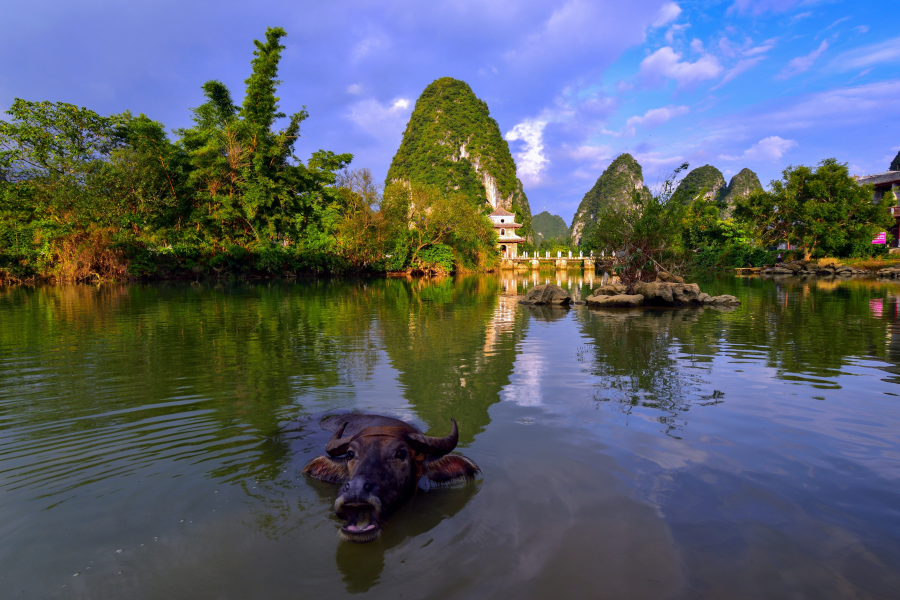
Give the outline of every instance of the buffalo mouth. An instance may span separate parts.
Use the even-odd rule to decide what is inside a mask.
[[[381,535],[381,527],[378,520],[376,507],[367,502],[355,503],[345,502],[340,505],[339,516],[344,517],[346,521],[340,530],[340,535],[344,540],[357,543],[363,543],[373,541]]]

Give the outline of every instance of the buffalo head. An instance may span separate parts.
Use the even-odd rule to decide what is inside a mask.
[[[473,479],[480,471],[477,465],[466,457],[449,453],[457,446],[458,432],[456,421],[451,419],[451,431],[448,436],[439,438],[427,436],[411,425],[396,419],[372,415],[342,415],[323,422],[323,426],[335,432],[326,446],[327,456],[318,456],[305,466],[302,472],[316,479],[342,484],[334,506],[336,514],[346,520],[339,533],[346,540],[356,542],[370,542],[380,535],[382,521],[414,493],[420,480],[423,476],[432,483],[444,484]]]

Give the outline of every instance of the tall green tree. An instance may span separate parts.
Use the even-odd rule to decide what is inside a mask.
[[[279,42],[286,34],[282,28],[268,28],[264,42],[256,41],[251,75],[246,81],[245,97],[241,106],[236,106],[227,87],[219,81],[209,81],[202,86],[207,102],[193,110],[195,127],[179,131],[182,145],[187,151],[192,169],[190,180],[196,190],[194,202],[195,220],[215,238],[235,242],[261,244],[281,238],[299,242],[312,227],[326,227],[335,221],[334,205],[338,200],[328,187],[334,182],[334,173],[352,160],[352,155],[318,151],[305,165],[294,156],[293,149],[300,132],[300,124],[309,116],[305,108],[289,116],[279,110],[277,71],[284,46]],[[275,130],[276,121],[287,117],[287,125]]]
[[[786,242],[802,247],[808,260],[815,254],[842,256],[864,253],[871,248],[871,241],[878,232],[888,230],[893,222],[888,202],[874,203],[872,186],[859,186],[849,174],[847,165],[832,158],[823,161],[815,168],[805,166],[789,167],[783,171],[781,180],[772,180],[770,191],[757,190],[737,202],[734,216],[751,224],[757,238],[765,245],[775,245]]]
[[[615,254],[617,258],[615,269],[622,283],[631,291],[640,282],[654,281],[660,271],[675,273],[683,269],[680,223],[686,208],[673,197],[677,175],[689,166],[685,162],[664,183],[659,193],[654,195],[641,188],[633,189],[631,202],[610,202],[596,206],[593,226],[584,228],[581,247],[598,253]]]

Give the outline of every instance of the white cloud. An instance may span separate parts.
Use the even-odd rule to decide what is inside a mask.
[[[726,57],[733,57],[737,55],[738,49],[728,38],[723,36],[719,40],[718,44],[719,48],[719,52]]]
[[[869,67],[881,63],[900,62],[900,36],[880,43],[868,45],[845,52],[838,56],[831,64],[838,69],[843,71]]]
[[[737,76],[755,66],[767,57],[763,56],[757,56],[757,57],[740,60],[732,68],[728,70],[718,84],[710,90],[715,90],[721,87],[737,77]]]
[[[660,49],[643,59],[640,66],[640,74],[647,81],[651,83],[658,83],[662,77],[676,79],[679,88],[692,87],[701,81],[714,78],[721,74],[723,68],[717,59],[710,55],[704,55],[695,62],[681,61],[682,55],[667,46]]]
[[[740,156],[719,155],[722,160],[769,161],[780,160],[786,152],[798,145],[795,140],[785,139],[778,136],[771,136],[761,140],[750,147]]]
[[[702,53],[704,50],[704,46],[701,40],[694,38],[691,42],[690,47],[693,52],[698,53]]]
[[[741,52],[745,57],[750,57],[766,53],[775,46],[775,39],[770,39],[765,41],[762,45],[749,48]]]
[[[374,99],[370,98],[351,104],[347,117],[364,131],[377,138],[382,139],[388,138],[392,139],[401,137],[411,112],[409,99],[397,98],[389,104],[383,104]]]
[[[569,151],[568,154],[575,161],[593,169],[603,166],[616,154],[610,146],[604,145],[595,146],[591,145],[582,145]]]
[[[793,24],[802,19],[812,16],[813,12],[805,12],[799,13],[790,18],[789,24]]]
[[[629,118],[626,123],[626,127],[642,126],[649,128],[658,126],[677,116],[687,114],[690,109],[686,106],[668,106],[649,110],[642,116],[634,116]]]
[[[357,95],[361,93],[362,91],[362,86],[359,84],[352,84],[347,87],[346,92],[349,94],[353,95]]]
[[[819,47],[809,54],[792,59],[775,78],[786,79],[797,75],[809,69],[815,61],[829,46],[828,41],[824,39]]]
[[[657,17],[652,26],[655,27],[661,27],[673,21],[681,14],[682,10],[675,2],[669,2],[662,6],[659,11]]]
[[[647,175],[651,169],[669,168],[684,162],[684,157],[679,155],[675,156],[665,156],[658,152],[653,152],[637,153],[637,152],[632,155],[639,162],[643,168],[645,176],[645,182],[648,178]]]
[[[837,20],[832,23],[827,27],[825,29],[826,31],[834,27],[840,23],[848,20],[852,17],[847,16]]]
[[[523,151],[516,154],[517,170],[520,178],[525,182],[537,183],[540,181],[542,172],[549,162],[544,154],[543,131],[547,124],[547,120],[527,119],[517,125],[504,136],[507,141],[523,141],[525,147]]]
[[[380,35],[376,36],[369,36],[359,41],[354,47],[352,53],[353,60],[358,60],[374,52],[388,48],[390,45],[390,41],[387,37]]]
[[[665,39],[668,44],[673,44],[676,35],[681,35],[686,29],[690,27],[690,24],[687,23],[683,24],[675,24],[669,27],[665,35]]]
[[[900,81],[893,80],[825,91],[807,96],[800,101],[774,111],[745,117],[734,125],[727,128],[731,136],[745,128],[756,129],[762,126],[776,128],[780,130],[801,130],[811,128],[832,128],[844,126],[859,126],[882,121],[885,114],[896,114],[900,109]]]
[[[870,28],[868,26],[864,25],[859,25],[861,26],[854,27],[853,30],[857,32],[857,35],[861,35],[866,33],[868,32]]]
[[[810,0],[735,0],[734,4],[729,8],[728,12],[733,12],[750,13],[754,15],[758,15],[768,11],[777,12],[785,12],[802,1],[807,2]]]

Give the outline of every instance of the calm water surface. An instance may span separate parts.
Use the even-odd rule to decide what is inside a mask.
[[[520,278],[476,277],[430,281],[374,280],[219,285],[205,284],[0,289],[0,598],[215,598],[240,599],[372,597],[382,598],[897,598],[900,585],[900,329],[896,320],[900,287],[868,280],[844,282],[723,278],[702,285],[710,293],[733,293],[744,302],[737,310],[615,310],[524,308],[513,295],[556,274]],[[361,546],[340,542],[331,508],[337,488],[302,477],[302,465],[322,451],[329,435],[316,426],[320,415],[345,410],[371,411],[407,419],[434,435],[445,435],[454,416],[461,426],[460,450],[484,469],[479,483],[458,489],[423,491],[387,522],[382,540]],[[582,298],[595,282],[571,275],[559,281]]]

